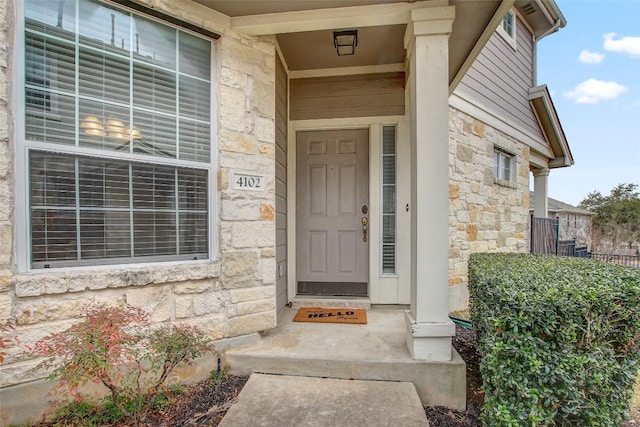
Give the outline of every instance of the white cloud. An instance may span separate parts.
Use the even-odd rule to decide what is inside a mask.
[[[628,36],[619,38],[620,39],[614,40],[617,34],[613,33],[608,33],[603,35],[604,39],[604,49],[608,51],[621,53],[625,53],[631,56],[640,56],[640,37],[632,37]]]
[[[572,90],[565,93],[565,97],[571,99],[580,104],[596,104],[604,100],[611,100],[616,98],[623,93],[627,91],[626,87],[614,81],[603,81],[591,78],[579,84]]]
[[[605,55],[597,52],[593,52],[586,50],[582,50],[579,55],[579,60],[584,63],[587,64],[598,64],[602,62],[605,56]]]

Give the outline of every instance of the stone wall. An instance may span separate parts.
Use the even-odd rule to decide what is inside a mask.
[[[201,327],[212,340],[243,335],[271,328],[276,324],[275,299],[275,183],[274,170],[275,37],[256,38],[231,32],[228,18],[189,0],[138,0],[143,4],[221,34],[215,45],[214,112],[217,116],[217,130],[212,142],[217,146],[217,190],[218,212],[213,212],[218,238],[218,250],[213,261],[199,261],[65,269],[31,272],[16,272],[14,259],[13,226],[26,218],[16,218],[13,209],[13,153],[16,146],[20,149],[20,137],[14,138],[12,127],[11,87],[13,22],[12,0],[0,0],[0,143],[0,322],[13,318],[18,325],[15,331],[22,345],[10,348],[5,362],[0,368],[0,388],[40,378],[43,374],[31,370],[38,362],[21,354],[22,347],[51,332],[62,331],[80,318],[86,304],[99,303],[114,305],[126,303],[139,306],[149,312],[154,322],[187,322]],[[229,182],[232,173],[239,170],[265,177],[266,189],[262,192],[234,190]]]
[[[576,213],[563,212],[558,214],[551,214],[550,217],[555,219],[556,215],[560,218],[560,225],[559,229],[560,235],[560,240],[569,240],[576,239],[576,246],[586,246],[591,247],[592,220],[592,216]]]
[[[0,323],[11,316],[12,294],[11,284],[13,241],[13,163],[12,159],[14,149],[11,137],[13,130],[13,124],[12,113],[9,107],[11,100],[11,93],[10,76],[13,65],[13,60],[11,56],[13,41],[13,4],[11,0],[0,0]]]
[[[450,310],[458,310],[466,308],[468,304],[468,273],[467,266],[470,254],[478,252],[524,252],[528,250],[529,170],[529,147],[513,138],[458,110],[450,107],[449,120],[450,150],[449,158],[450,170],[450,184],[449,188],[450,206],[449,223],[450,229],[449,267]],[[515,169],[512,183],[498,182],[494,179],[494,146],[515,154]]]

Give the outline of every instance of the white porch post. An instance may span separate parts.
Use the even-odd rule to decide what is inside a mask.
[[[407,344],[413,359],[440,361],[451,360],[451,338],[455,333],[455,326],[448,317],[448,263],[449,241],[449,145],[448,124],[449,110],[448,41],[455,15],[455,8],[451,6],[439,6],[411,10],[411,19],[404,38],[409,58],[409,75],[411,122],[411,195],[412,251],[411,308],[406,314],[408,330]]]
[[[549,168],[543,168],[533,171],[534,179],[534,217],[539,218],[548,218],[548,184]]]

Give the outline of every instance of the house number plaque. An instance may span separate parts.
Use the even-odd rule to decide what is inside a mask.
[[[231,187],[236,190],[253,191],[265,191],[265,179],[264,175],[247,174],[239,172],[234,172],[231,176]]]

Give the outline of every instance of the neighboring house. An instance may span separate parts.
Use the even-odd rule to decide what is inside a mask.
[[[134,304],[150,312],[153,322],[186,321],[199,326],[213,339],[233,338],[273,328],[284,305],[307,296],[347,296],[362,304],[408,304],[406,340],[413,359],[449,362],[454,329],[447,312],[467,305],[467,263],[470,253],[485,251],[526,251],[530,175],[533,171],[536,200],[546,200],[549,170],[574,163],[547,88],[536,82],[535,53],[537,41],[566,24],[554,0],[420,1],[388,0],[299,1],[163,0],[0,0],[1,49],[0,87],[0,319],[14,318],[24,344],[69,326],[89,303]],[[36,363],[13,348],[0,369],[3,396],[37,385],[41,374],[30,370]],[[534,210],[546,213],[546,201]]]
[[[592,249],[592,220],[595,214],[589,211],[560,201],[549,197],[548,204],[547,218],[559,218],[559,240],[576,240],[576,246],[586,246]],[[535,197],[533,192],[530,192],[531,204],[535,205]],[[530,207],[529,211],[532,216],[534,211]]]

